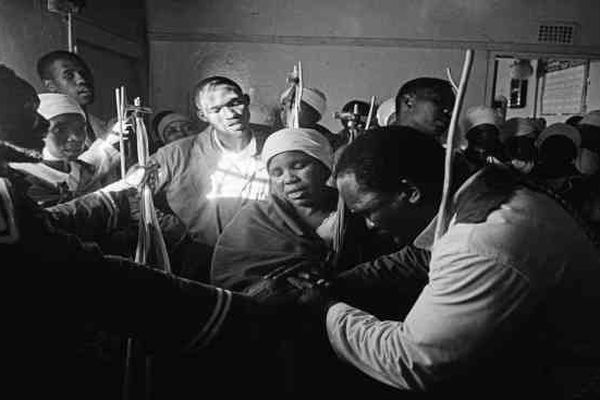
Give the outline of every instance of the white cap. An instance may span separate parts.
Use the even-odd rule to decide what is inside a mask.
[[[581,135],[577,128],[574,127],[565,123],[556,123],[549,126],[541,132],[536,140],[535,145],[539,148],[543,143],[547,139],[552,136],[564,136],[570,139],[575,145],[578,150],[581,144]]]
[[[158,134],[163,142],[166,138],[164,136],[164,131],[168,126],[174,122],[182,121],[185,122],[191,122],[189,118],[179,113],[174,112],[168,114],[162,118],[158,124],[157,129]]]
[[[268,137],[265,142],[262,151],[262,158],[267,165],[271,158],[284,152],[293,151],[300,151],[309,155],[322,162],[331,172],[333,165],[333,152],[331,146],[325,137],[320,133],[314,129],[300,128],[286,128],[275,132]]]
[[[463,131],[466,133],[471,129],[477,126],[485,124],[489,124],[498,127],[498,118],[496,112],[492,108],[484,106],[476,106],[470,108],[466,111],[465,116],[463,122]]]
[[[326,98],[325,94],[321,91],[315,88],[303,88],[302,95],[302,102],[306,103],[316,110],[322,117],[326,110]],[[292,89],[291,87],[283,92],[280,97],[280,101],[283,102],[285,98],[289,96]]]
[[[395,97],[391,97],[383,102],[378,106],[377,113],[377,118],[379,126],[387,126],[389,123],[390,117],[392,117],[396,112]]]
[[[313,88],[304,88],[302,94],[302,101],[306,103],[319,112],[320,115],[323,116],[326,109],[326,97],[324,93],[317,89]]]
[[[81,114],[85,120],[86,116],[85,113],[76,101],[67,95],[54,93],[44,93],[38,95],[40,102],[37,112],[47,120],[59,115],[66,114]]]
[[[532,120],[528,118],[519,117],[515,117],[509,119],[502,125],[500,130],[501,134],[501,141],[505,142],[508,138],[529,135],[538,132],[536,125]]]

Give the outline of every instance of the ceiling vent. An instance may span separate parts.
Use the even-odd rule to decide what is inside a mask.
[[[557,22],[555,23],[541,23],[538,28],[537,42],[539,43],[563,45],[568,45],[575,44],[578,31],[576,23],[567,23]]]

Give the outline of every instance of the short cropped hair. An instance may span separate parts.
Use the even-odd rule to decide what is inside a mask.
[[[401,107],[403,97],[407,95],[415,95],[420,92],[429,90],[435,93],[443,94],[444,92],[454,95],[450,82],[442,79],[429,77],[421,77],[409,81],[402,85],[402,86],[399,90],[395,99],[396,111],[398,113]]]
[[[198,109],[200,103],[199,101],[201,96],[210,89],[214,88],[216,86],[227,86],[231,87],[240,94],[244,94],[243,93],[241,86],[234,81],[229,78],[221,76],[213,76],[203,79],[196,84],[193,90],[193,99],[194,103]]]
[[[56,50],[46,54],[39,59],[37,63],[37,70],[40,80],[49,80],[53,79],[51,68],[54,63],[58,60],[70,60],[80,64],[89,71],[91,71],[88,65],[84,61],[83,59],[76,54],[68,51],[62,50]]]
[[[371,129],[361,135],[345,148],[334,170],[334,176],[337,178],[347,174],[354,174],[357,182],[361,188],[378,193],[393,194],[403,189],[402,179],[408,180],[421,189],[427,201],[433,201],[441,196],[444,173],[445,152],[442,146],[434,139],[425,135],[410,127],[398,126],[390,126]]]

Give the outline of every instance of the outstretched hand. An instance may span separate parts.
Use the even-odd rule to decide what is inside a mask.
[[[157,183],[158,175],[159,165],[155,163],[150,163],[146,166],[134,165],[123,179],[112,183],[98,190],[105,192],[119,192],[130,189],[135,188],[140,192],[147,183],[154,192]]]
[[[124,179],[127,184],[131,187],[136,187],[140,191],[147,183],[153,191],[155,189],[158,179],[158,175],[159,165],[151,161],[147,166],[136,165],[132,166],[130,170]]]

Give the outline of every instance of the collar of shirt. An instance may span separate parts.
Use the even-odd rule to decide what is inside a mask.
[[[431,251],[433,247],[435,240],[435,232],[438,216],[437,214],[430,222],[427,226],[417,237],[413,242],[414,246],[421,249]],[[455,203],[457,199],[465,190],[469,186],[481,175],[483,170],[480,170],[475,173],[464,182],[454,195],[451,202]],[[455,220],[455,216],[453,216],[448,226],[452,226]]]
[[[238,152],[231,151],[225,148],[219,139],[217,135],[215,130],[213,129],[211,133],[218,150],[223,153],[226,158],[231,159],[239,159],[252,157],[257,154],[257,144],[254,135],[251,135],[251,140],[245,148]]]

